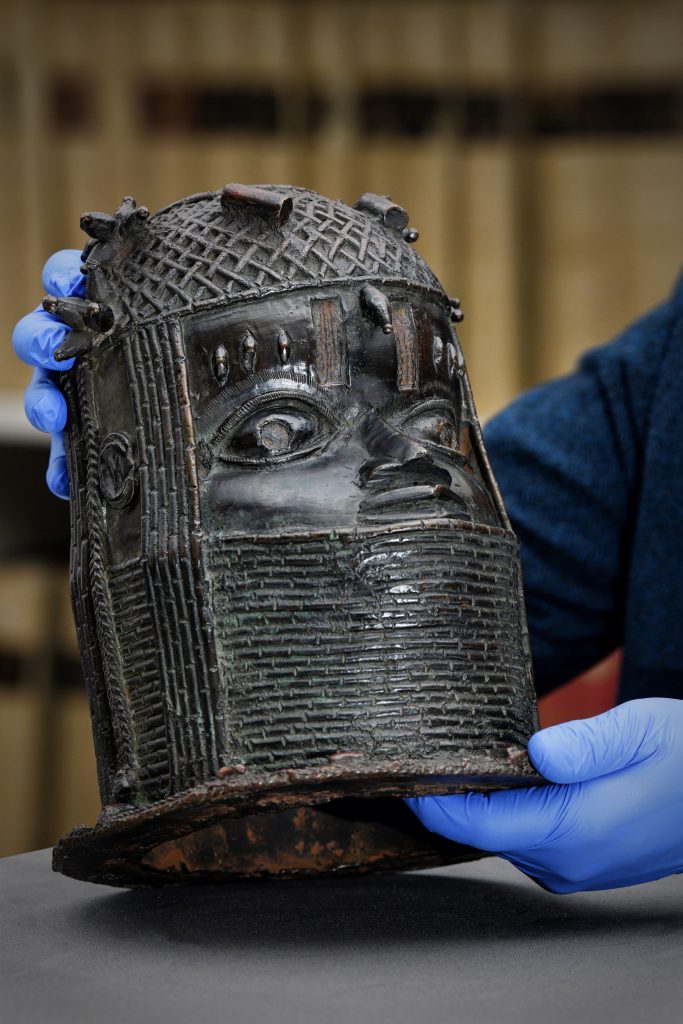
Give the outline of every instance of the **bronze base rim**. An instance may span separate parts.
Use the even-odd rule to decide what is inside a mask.
[[[53,850],[53,869],[70,877],[117,886],[161,885],[194,881],[224,881],[246,877],[281,878],[432,867],[483,855],[479,852],[441,838],[423,829],[399,798],[524,787],[548,784],[533,768],[523,748],[510,748],[506,751],[428,762],[372,762],[349,755],[338,755],[335,763],[303,769],[286,769],[271,773],[234,766],[229,774],[141,809],[107,810],[94,827],[75,827]],[[339,826],[338,809],[345,801],[361,819],[351,826]],[[282,834],[280,850],[264,857],[263,844],[278,843],[278,828]],[[344,831],[346,845],[336,841],[335,827]],[[241,861],[235,859],[231,846],[240,848]],[[198,854],[197,842],[205,846]],[[371,813],[380,813],[375,822]]]

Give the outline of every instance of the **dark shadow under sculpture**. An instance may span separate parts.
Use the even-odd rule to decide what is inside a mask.
[[[73,327],[60,354],[79,358],[62,379],[70,410],[68,445],[72,501],[72,578],[75,615],[92,712],[103,812],[95,828],[76,829],[55,848],[55,868],[73,876],[124,885],[238,876],[283,875],[433,865],[477,855],[424,831],[396,796],[538,783],[526,755],[526,741],[537,726],[517,546],[487,461],[454,326],[462,314],[409,243],[416,239],[404,211],[385,197],[366,194],[353,208],[300,188],[230,186],[182,200],[153,215],[127,198],[115,215],[86,214],[81,224],[92,238],[84,253],[88,298],[44,300]]]

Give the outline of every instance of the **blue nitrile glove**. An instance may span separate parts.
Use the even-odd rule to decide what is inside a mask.
[[[62,498],[69,498],[69,490],[63,434],[67,413],[65,400],[55,383],[55,372],[69,369],[75,360],[67,360],[57,363],[52,356],[71,329],[57,317],[39,307],[18,321],[13,334],[13,345],[18,356],[25,362],[35,367],[33,377],[25,393],[25,412],[31,424],[38,429],[51,434],[51,449],[46,478],[50,491]],[[85,296],[85,278],[81,271],[81,250],[62,250],[51,256],[43,267],[42,284],[48,294],[61,297],[69,295]]]
[[[537,732],[529,741],[529,757],[539,772],[556,785],[490,793],[411,798],[406,801],[426,828],[453,840],[500,854],[549,891],[559,893],[616,888],[652,880],[683,871],[683,700],[651,698],[628,702],[594,718],[557,725]]]

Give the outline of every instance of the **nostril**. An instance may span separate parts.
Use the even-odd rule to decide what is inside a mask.
[[[361,502],[360,509],[364,511],[373,511],[386,508],[419,504],[424,502],[445,501],[457,505],[461,508],[466,508],[466,501],[452,489],[442,485],[413,485],[388,489],[376,495],[372,494]]]
[[[370,482],[376,483],[382,480],[401,469],[401,464],[393,462],[384,462],[379,460],[367,461],[360,469],[358,476],[358,482],[359,486],[363,487],[367,486]]]
[[[359,471],[357,483],[361,487],[370,487],[373,491],[416,486],[427,484],[432,486],[441,485],[449,486],[452,482],[450,473],[445,469],[435,464],[425,453],[404,462],[371,461],[364,464]]]

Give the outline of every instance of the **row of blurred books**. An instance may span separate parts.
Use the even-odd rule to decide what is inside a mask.
[[[466,311],[462,338],[481,415],[487,417],[527,385],[569,369],[579,352],[610,337],[633,317],[666,295],[679,266],[683,203],[683,125],[681,117],[683,6],[665,0],[609,2],[460,0],[365,0],[255,0],[139,1],[132,23],[128,4],[87,4],[83,0],[9,1],[11,30],[0,36],[0,69],[8,83],[0,139],[0,211],[5,227],[0,244],[0,317],[6,338],[15,319],[35,305],[41,294],[39,271],[46,256],[58,247],[83,245],[78,218],[85,209],[114,210],[125,193],[154,210],[181,196],[232,182],[293,182],[351,202],[366,190],[387,193],[407,207],[421,235],[418,247]],[[471,133],[440,108],[442,97],[468,95],[491,130]],[[0,388],[20,388],[28,373],[0,346]],[[329,110],[317,121],[301,97],[321,94]],[[549,109],[540,126],[533,112],[541,101]],[[97,60],[88,57],[96,38]]]

